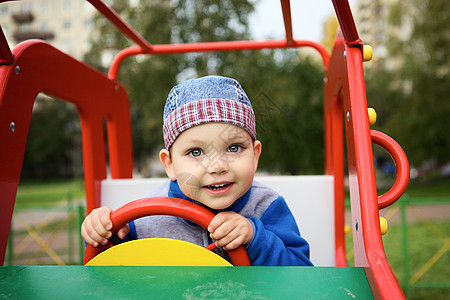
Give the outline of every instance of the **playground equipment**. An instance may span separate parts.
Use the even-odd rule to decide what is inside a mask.
[[[106,126],[111,177],[115,180],[131,178],[133,166],[130,120],[128,98],[123,86],[116,80],[121,62],[127,57],[140,54],[162,54],[211,51],[254,50],[258,49],[312,47],[321,54],[326,72],[324,82],[325,174],[332,178],[332,200],[334,204],[333,253],[334,266],[346,268],[326,267],[309,268],[299,267],[242,268],[198,267],[171,268],[145,267],[139,270],[128,267],[82,267],[1,267],[2,281],[2,292],[43,298],[58,295],[57,289],[64,285],[66,293],[83,293],[107,291],[118,297],[126,291],[128,296],[168,295],[179,296],[219,287],[231,298],[237,290],[244,296],[293,297],[306,294],[311,297],[361,296],[388,299],[403,299],[404,295],[386,259],[381,238],[379,209],[389,206],[399,198],[407,186],[409,175],[408,161],[401,147],[385,134],[369,129],[374,120],[373,113],[368,112],[362,63],[371,57],[370,47],[364,45],[358,35],[347,0],[332,0],[340,27],[331,56],[317,43],[293,39],[289,0],[281,0],[286,36],[284,40],[208,42],[188,44],[154,45],[144,39],[100,0],[87,0],[137,45],[123,50],[115,57],[107,77],[42,41],[31,40],[21,43],[11,51],[0,30],[0,141],[0,191],[3,207],[0,213],[0,259],[4,258],[33,104],[39,92],[73,103],[79,112],[82,130],[83,154],[87,208],[88,212],[102,204],[103,187],[106,177],[106,157],[103,122],[106,118]],[[372,143],[377,143],[393,157],[397,170],[396,180],[392,188],[384,195],[377,197],[372,151]],[[352,213],[352,226],[356,269],[346,267],[344,225],[344,123],[346,132],[348,168]],[[111,285],[112,280],[118,278],[130,284],[129,287]],[[150,273],[156,280],[150,283],[147,279]],[[209,282],[210,286],[200,286],[199,282]]]

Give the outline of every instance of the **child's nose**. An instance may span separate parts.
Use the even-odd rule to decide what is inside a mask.
[[[208,165],[208,172],[211,173],[223,173],[229,171],[229,163],[228,159],[226,155],[221,155],[219,156],[218,156],[214,159],[210,160],[209,164]]]

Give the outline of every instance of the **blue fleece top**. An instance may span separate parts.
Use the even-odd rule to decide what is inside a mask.
[[[253,239],[246,247],[250,260],[253,266],[312,266],[309,256],[309,245],[301,236],[294,218],[283,197],[264,185],[254,182],[251,188],[242,196],[238,199],[229,207],[224,210],[238,213],[249,219],[253,226],[254,232]],[[160,223],[161,219],[157,220],[151,216],[144,220],[140,218],[139,222],[130,222],[130,232],[127,239],[130,240],[134,239],[155,236],[146,236],[145,229],[140,229],[150,222]],[[167,188],[157,193],[158,194],[166,193],[165,196],[180,198],[205,206],[197,201],[189,198],[182,193],[176,181],[171,181]],[[202,232],[204,241],[190,240],[201,246],[205,246],[212,242],[209,237],[209,233],[204,229],[189,221],[183,220],[182,222],[188,225],[186,228],[192,229],[198,233]],[[173,225],[172,223],[166,227],[174,228],[178,228],[178,224]],[[155,196],[155,193],[149,192],[144,197]],[[214,210],[206,207],[215,213],[221,212],[223,210]],[[181,233],[172,238],[180,238]],[[171,217],[169,218],[176,218],[180,224],[179,218]],[[171,237],[171,234],[163,237]],[[180,229],[180,231],[185,231],[185,229]],[[157,224],[154,225],[155,229]]]

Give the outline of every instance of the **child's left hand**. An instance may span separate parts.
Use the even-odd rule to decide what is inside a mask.
[[[253,227],[251,222],[246,218],[234,212],[226,211],[216,215],[208,226],[208,230],[212,239],[216,240],[216,246],[225,250],[233,250],[242,245],[246,245],[250,243],[253,237]]]

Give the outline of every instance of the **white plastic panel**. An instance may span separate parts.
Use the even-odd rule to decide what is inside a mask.
[[[321,176],[259,176],[254,179],[274,189],[284,197],[296,220],[302,236],[309,242],[311,250],[311,260],[317,266],[335,266],[334,203],[333,176],[319,175]],[[113,180],[109,179],[102,182],[102,190],[101,194],[102,204],[110,207],[116,209],[124,204],[141,197],[147,192],[157,186],[166,181],[168,179],[123,179]]]

